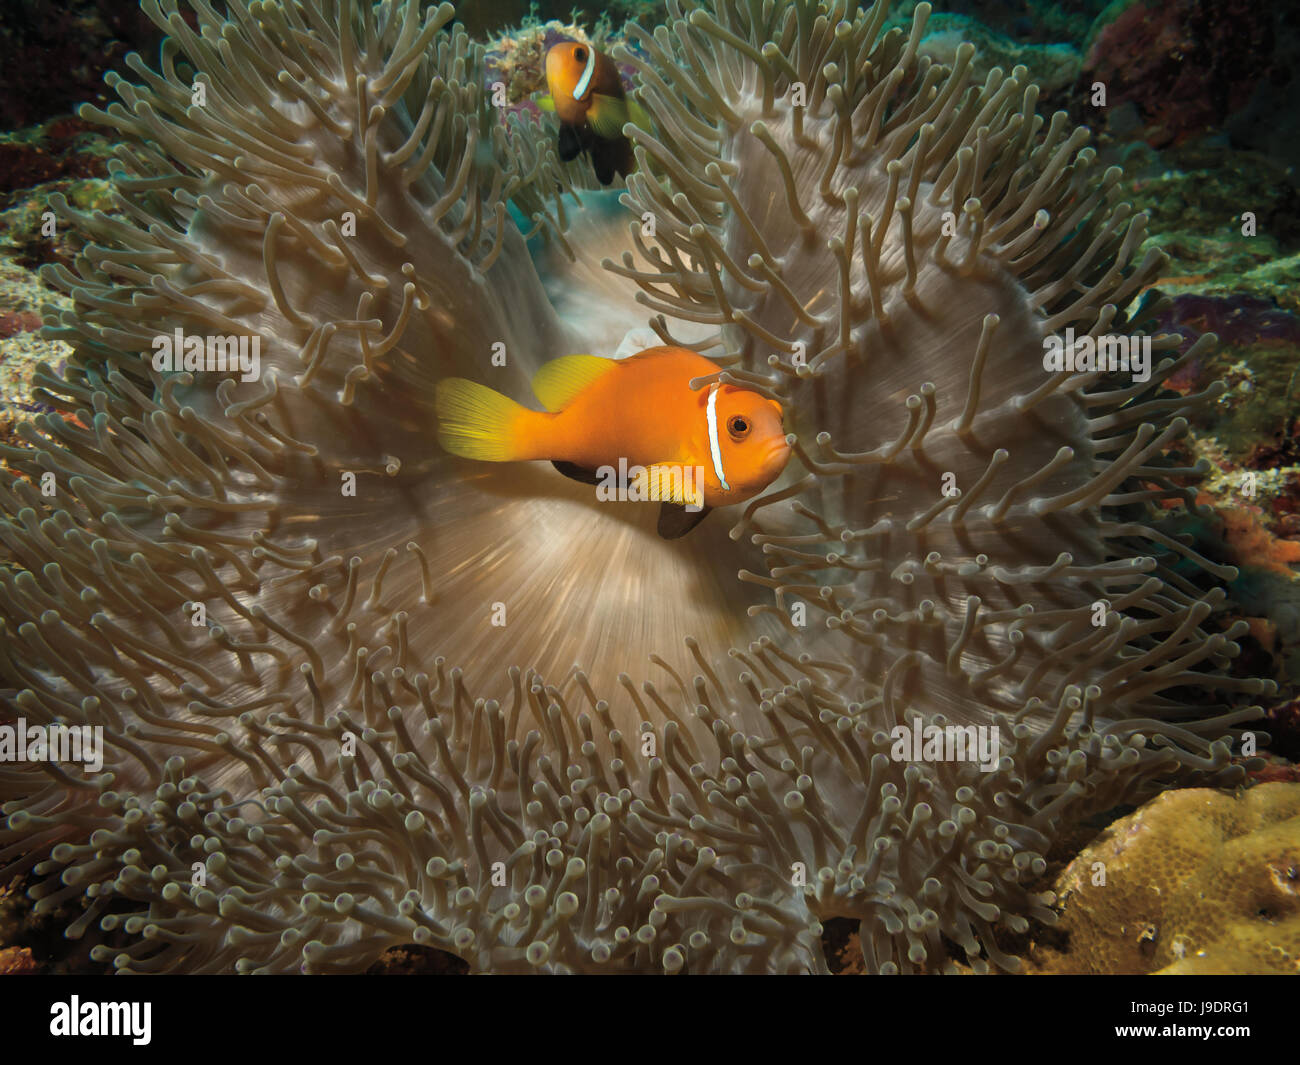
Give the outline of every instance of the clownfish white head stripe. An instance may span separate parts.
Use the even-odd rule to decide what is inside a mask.
[[[710,453],[715,472],[724,491],[729,491],[730,487],[726,480],[722,464],[721,451],[718,433],[717,402],[717,395],[720,385],[716,383],[710,387],[706,409],[706,418],[708,430]]]
[[[596,50],[588,46],[586,62],[583,72],[573,91],[574,100],[580,101],[584,100],[591,87],[596,68]]]

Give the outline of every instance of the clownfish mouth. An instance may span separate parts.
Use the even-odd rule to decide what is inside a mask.
[[[785,437],[779,437],[770,444],[763,457],[764,465],[773,460],[779,458],[786,460],[792,452],[792,448],[787,442]]]

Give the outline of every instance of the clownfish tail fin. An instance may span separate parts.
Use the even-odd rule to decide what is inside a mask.
[[[531,412],[511,399],[485,386],[463,378],[447,378],[437,384],[435,396],[435,408],[439,423],[437,435],[440,445],[450,454],[482,461],[511,461],[527,457],[521,449],[523,430]]]

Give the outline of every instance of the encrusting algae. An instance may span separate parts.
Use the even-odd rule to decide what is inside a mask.
[[[90,239],[74,266],[45,272],[75,306],[47,317],[47,332],[75,346],[66,371],[38,376],[50,412],[24,426],[0,487],[1,537],[15,564],[0,575],[0,667],[9,718],[103,726],[105,770],[94,777],[38,761],[0,765],[0,878],[31,872],[39,910],[87,898],[70,936],[123,932],[127,943],[90,951],[121,971],[358,971],[397,943],[455,952],[476,971],[824,972],[822,921],[857,919],[866,968],[884,973],[1020,967],[996,942],[1056,916],[1038,886],[1051,842],[1072,824],[1169,783],[1239,780],[1230,748],[1268,682],[1227,676],[1245,625],[1216,623],[1231,573],[1148,521],[1152,504],[1191,504],[1199,466],[1178,468],[1162,455],[1221,386],[1176,396],[1161,386],[1213,339],[1174,359],[1159,336],[1150,380],[1042,368],[1045,337],[1141,333],[1148,317],[1123,310],[1162,267],[1158,253],[1133,263],[1145,229],[1062,113],[1044,121],[1022,67],[970,85],[971,48],[956,48],[951,69],[917,53],[929,8],[918,4],[911,30],[883,32],[885,3],[670,3],[671,25],[636,34],[636,96],[656,128],[623,127],[636,157],[621,212],[591,190],[589,166],[556,158],[556,128],[493,108],[480,47],[450,26],[451,6],[345,0],[228,0],[229,19],[193,0],[194,29],[171,0],[144,0],[144,10],[171,34],[156,72],[137,57],[102,120],[122,136],[113,169],[123,220],[52,206]],[[460,376],[518,396],[544,362],[562,351],[612,354],[648,314],[660,342],[692,348],[723,369],[718,381],[779,403],[795,441],[787,471],[762,494],[677,541],[655,536],[653,508],[604,502],[546,465],[472,463],[436,447],[436,383]],[[151,340],[178,328],[187,335],[260,338],[260,380],[153,370]],[[998,764],[893,761],[891,729],[961,725],[1000,729]]]

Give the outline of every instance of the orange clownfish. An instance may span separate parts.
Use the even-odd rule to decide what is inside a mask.
[[[584,482],[609,487],[617,475],[624,480],[625,495],[616,497],[661,502],[658,530],[667,540],[686,534],[713,508],[748,500],[773,482],[786,467],[791,451],[783,429],[781,405],[750,389],[717,382],[692,391],[690,380],[717,374],[719,368],[706,358],[682,348],[663,345],[621,360],[574,354],[548,362],[536,373],[531,386],[546,412],[530,410],[488,387],[462,378],[443,379],[435,390],[439,442],[447,452],[467,458],[494,462],[550,460],[561,473]]]
[[[545,66],[548,94],[538,98],[537,103],[544,110],[554,111],[560,121],[558,148],[560,158],[567,163],[585,151],[589,154],[597,176],[603,186],[609,184],[616,173],[624,177],[635,167],[632,146],[621,130],[628,121],[647,129],[651,128],[644,110],[634,101],[627,101],[618,69],[609,57],[587,44],[571,41],[563,41],[550,47],[546,53]]]

